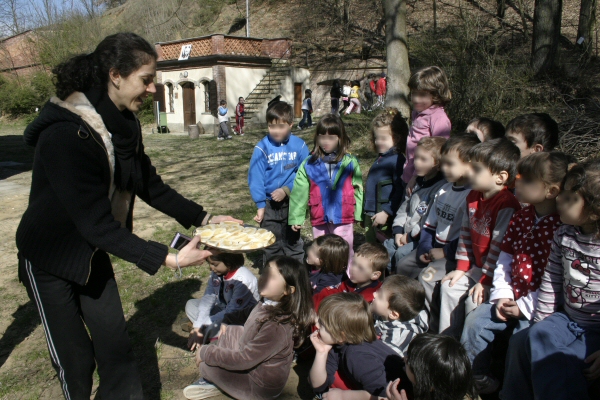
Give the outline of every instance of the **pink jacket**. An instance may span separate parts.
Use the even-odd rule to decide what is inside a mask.
[[[402,180],[407,184],[414,175],[414,154],[418,143],[423,137],[434,136],[449,138],[451,130],[451,123],[442,106],[435,105],[419,113],[415,111],[412,112],[412,123],[407,140],[406,153],[406,160],[403,171]]]

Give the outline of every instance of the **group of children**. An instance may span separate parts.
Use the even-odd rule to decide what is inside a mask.
[[[217,115],[219,123],[219,131],[217,136],[218,140],[230,140],[232,137],[229,131],[229,120],[227,103],[225,100],[221,100],[217,111]],[[236,135],[244,136],[244,117],[245,101],[243,97],[239,97],[235,110],[236,125],[233,130]]]
[[[244,259],[224,254],[209,257],[212,273],[204,298],[187,302],[186,311],[193,324],[189,347],[195,347],[202,378],[183,391],[188,398],[207,398],[223,391],[236,398],[275,398],[284,389],[294,356],[294,348],[315,355],[308,379],[317,397],[331,399],[475,399],[477,395],[496,392],[502,384],[491,372],[494,345],[503,353],[498,337],[510,336],[500,399],[600,399],[597,385],[600,372],[600,160],[577,163],[573,157],[553,150],[558,143],[558,125],[545,113],[518,116],[507,125],[482,117],[471,122],[464,133],[450,134],[451,124],[443,108],[451,99],[446,76],[438,66],[417,71],[409,80],[413,110],[410,127],[396,109],[386,109],[373,120],[373,146],[380,155],[370,169],[364,190],[358,160],[349,152],[350,140],[339,117],[331,113],[318,120],[311,154],[304,142],[291,134],[293,115],[291,105],[279,101],[267,111],[269,134],[254,148],[248,176],[250,191],[258,210],[254,220],[275,233],[276,243],[266,250],[268,259],[258,281],[242,265]],[[305,254],[300,232],[308,213],[314,239]],[[355,222],[363,222],[367,241],[353,250]]]

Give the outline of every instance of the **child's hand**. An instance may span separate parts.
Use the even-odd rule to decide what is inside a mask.
[[[188,340],[188,349],[189,347],[191,351],[193,351],[198,348],[202,345],[203,338],[203,334],[200,332],[200,328],[194,328],[190,333]]]
[[[265,208],[259,208],[255,217],[253,218],[254,220],[255,221],[260,224],[264,218],[264,216]]]
[[[431,262],[430,256],[429,253],[424,253],[419,257],[419,261],[424,264],[427,264]]]
[[[389,217],[389,216],[385,211],[381,211],[373,216],[372,219],[372,227],[376,227],[380,225],[385,225]]]
[[[508,317],[516,319],[520,319],[523,315],[517,304],[515,300],[510,300],[504,304],[501,311]]]
[[[278,188],[271,193],[271,197],[274,201],[279,202],[283,200],[284,200],[287,195],[283,189],[279,188]]]
[[[408,398],[405,390],[398,391],[398,386],[400,382],[400,378],[390,382],[388,385],[386,389],[386,394],[388,399],[391,400],[408,400]]]
[[[397,246],[397,247],[401,247],[407,244],[407,234],[396,234],[395,237],[395,242]]]
[[[434,261],[441,260],[445,258],[445,256],[444,252],[442,248],[432,248],[429,253],[429,257],[430,261]]]
[[[486,287],[481,284],[482,283],[477,283],[476,285],[472,287],[469,291],[469,295],[473,297],[472,298],[473,302],[479,306],[481,304],[485,301],[487,296],[486,293]]]
[[[200,355],[202,346],[199,346],[197,349],[195,356],[195,359],[197,367],[199,367],[202,360]]]
[[[500,298],[496,303],[495,308],[495,312],[498,319],[502,321],[507,321],[509,317],[504,313],[503,309],[506,303],[512,300],[508,298]]]
[[[327,344],[323,342],[319,335],[319,331],[317,330],[310,335],[311,342],[312,342],[316,352],[319,353],[327,353],[331,350],[332,346]]]
[[[593,381],[600,378],[600,351],[596,351],[586,358],[584,362],[588,364],[591,363],[591,366],[583,371],[585,376],[588,381]]]
[[[465,271],[455,270],[450,272],[441,280],[442,285],[445,281],[450,281],[449,285],[450,287],[454,286],[455,283],[465,275]]]
[[[219,338],[223,335],[224,335],[227,329],[227,325],[225,324],[221,324],[219,334],[216,336]]]
[[[303,225],[293,225],[291,226],[293,231],[297,232],[301,230],[302,226]]]

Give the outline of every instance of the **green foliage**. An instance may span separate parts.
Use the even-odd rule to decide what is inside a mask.
[[[47,74],[41,72],[30,77],[15,79],[0,78],[0,108],[3,114],[8,114],[14,116],[19,116],[34,113],[36,108],[41,108],[53,93],[53,87],[51,79]]]
[[[137,115],[142,125],[154,124],[155,117],[153,111],[153,96],[149,94],[144,101]]]

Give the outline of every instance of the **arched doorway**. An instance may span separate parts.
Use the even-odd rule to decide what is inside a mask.
[[[190,82],[186,82],[181,84],[183,92],[182,101],[183,99],[184,123],[184,130],[190,125],[195,125],[197,122],[196,117],[195,94],[195,87],[194,83]]]

